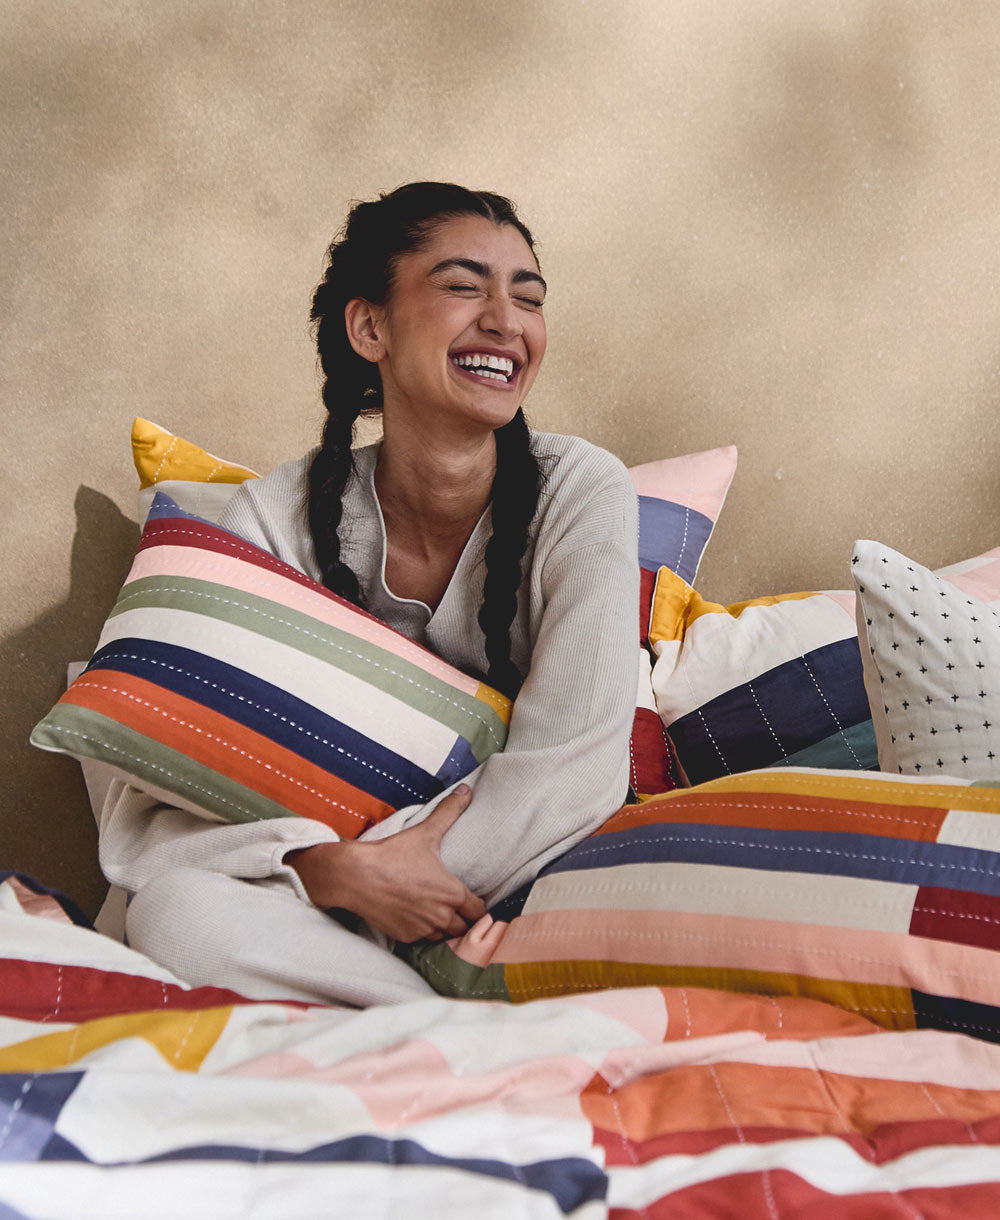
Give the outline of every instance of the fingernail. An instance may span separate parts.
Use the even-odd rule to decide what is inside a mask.
[[[455,790],[456,794],[463,795],[471,795],[472,790],[470,786],[462,782]]]

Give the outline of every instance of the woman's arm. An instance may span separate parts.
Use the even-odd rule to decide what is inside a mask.
[[[485,914],[485,904],[443,866],[440,856],[441,839],[462,813],[472,797],[468,785],[460,785],[425,821],[392,837],[370,843],[340,841],[295,851],[286,856],[286,861],[296,870],[312,902],[321,908],[338,907],[353,912],[392,938],[406,943],[421,938],[435,939],[464,934],[469,923]]]

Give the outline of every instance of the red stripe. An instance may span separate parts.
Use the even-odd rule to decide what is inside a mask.
[[[0,959],[0,972],[5,984],[0,1001],[0,1011],[4,1016],[27,1021],[80,1022],[97,1018],[150,1010],[194,1011],[224,1006],[260,1003],[223,988],[205,986],[191,989],[139,976],[89,967],[14,959]],[[282,1004],[298,1002],[279,1000]]]
[[[909,931],[913,935],[996,950],[1000,937],[1000,899],[989,895],[921,885],[917,893],[911,918]]]
[[[638,794],[657,794],[670,791],[678,787],[662,723],[657,713],[647,708],[636,708],[632,727],[631,742],[632,786]]]

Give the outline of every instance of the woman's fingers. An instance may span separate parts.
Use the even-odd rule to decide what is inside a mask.
[[[464,898],[456,908],[457,913],[471,923],[481,918],[486,913],[486,906],[482,899],[466,888]]]
[[[472,790],[468,785],[462,784],[452,793],[438,804],[432,812],[415,830],[421,831],[438,845],[445,834],[469,805],[472,795]]]

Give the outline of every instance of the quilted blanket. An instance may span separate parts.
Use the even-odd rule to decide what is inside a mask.
[[[609,990],[513,1005],[441,998],[363,1011],[251,1000],[214,988],[189,988],[140,955],[88,929],[70,907],[23,877],[0,877],[0,1217],[396,1217],[719,1218],[778,1220],[782,1217],[995,1217],[1000,1214],[1000,1046],[954,1032],[886,1030],[824,1001],[676,987]]]

